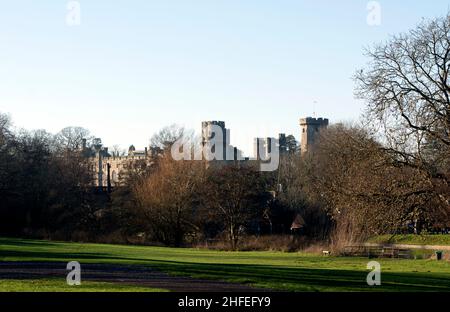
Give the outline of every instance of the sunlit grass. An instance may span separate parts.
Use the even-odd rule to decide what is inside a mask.
[[[368,258],[338,257],[299,253],[267,252],[229,252],[200,249],[133,246],[99,244],[88,244],[15,239],[0,239],[0,261],[78,261],[82,263],[104,263],[145,265],[171,274],[223,280],[242,283],[279,290],[300,291],[450,291],[450,265],[447,261],[392,259],[378,259],[382,268],[382,286],[376,288],[367,286],[366,279]]]
[[[423,235],[403,234],[401,235],[382,235],[373,237],[369,239],[369,242],[376,243],[404,244],[423,245],[446,245],[450,246],[450,234]]]

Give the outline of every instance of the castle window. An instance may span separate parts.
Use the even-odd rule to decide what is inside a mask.
[[[305,128],[304,129],[303,127],[302,132],[305,133]]]

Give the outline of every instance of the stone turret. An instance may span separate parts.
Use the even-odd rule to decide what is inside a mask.
[[[226,129],[224,121],[202,121],[202,145],[204,146],[214,141],[215,146],[221,146],[223,153],[221,152],[222,160],[226,160],[226,153],[228,148],[229,142],[228,143],[229,137],[229,131]],[[212,152],[215,152],[215,148],[213,148]]]
[[[317,140],[319,132],[323,129],[326,129],[329,123],[329,120],[325,118],[317,118],[307,117],[300,119],[301,135],[301,153],[303,154],[312,149]]]

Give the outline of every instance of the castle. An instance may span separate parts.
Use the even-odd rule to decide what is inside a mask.
[[[278,148],[280,155],[289,151],[294,152],[298,150],[292,151],[293,147],[288,144],[288,137],[283,133],[279,134],[278,138],[255,138],[254,143],[254,158],[244,157],[242,151],[230,144],[230,130],[226,128],[224,121],[202,121],[201,142],[202,147],[211,147],[210,152],[214,153],[217,160],[221,163],[225,163],[233,161],[264,161],[270,156],[273,147]],[[115,153],[109,153],[108,148],[102,146],[100,139],[95,139],[92,148],[87,148],[84,141],[83,148],[86,155],[91,161],[91,167],[95,175],[94,180],[94,185],[104,190],[110,191],[112,187],[120,185],[120,177],[124,175],[136,162],[141,162],[145,164],[150,164],[152,160],[153,150],[147,147],[143,150],[138,150],[132,145],[129,147],[127,156],[120,156]],[[321,130],[327,128],[329,120],[325,118],[317,118],[307,117],[300,119],[301,142],[300,151],[303,154],[313,149],[314,145]],[[210,143],[214,140],[214,144]]]
[[[321,129],[327,128],[328,124],[329,124],[329,120],[325,118],[317,118],[308,117],[300,119],[301,135],[301,152],[304,154],[314,146],[317,138],[317,134],[319,133]]]
[[[96,139],[91,149],[89,149],[83,144],[85,153],[91,162],[91,168],[94,173],[94,185],[100,188],[110,190],[111,188],[120,184],[120,177],[129,170],[134,163],[140,161],[148,164],[150,161],[150,151],[146,148],[141,151],[137,151],[133,145],[130,145],[127,156],[120,156],[114,153],[109,153],[107,147],[103,147],[100,139]]]

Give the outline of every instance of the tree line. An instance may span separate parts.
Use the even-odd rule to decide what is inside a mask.
[[[173,126],[163,129],[151,139],[152,158],[150,162],[136,161],[120,179],[120,186],[111,194],[99,194],[92,188],[93,168],[83,153],[82,144],[96,144],[88,131],[81,128],[67,128],[55,135],[42,131],[13,131],[9,117],[0,113],[0,230],[3,235],[30,235],[53,238],[93,240],[115,234],[124,242],[144,242],[178,246],[216,240],[226,241],[232,249],[239,248],[247,236],[292,235],[291,226],[294,219],[302,221],[301,236],[313,241],[324,241],[337,246],[363,240],[372,235],[401,233],[446,232],[450,226],[450,91],[448,80],[450,65],[450,15],[422,22],[416,28],[367,49],[367,65],[355,73],[355,96],[368,104],[361,122],[352,124],[337,123],[320,132],[314,148],[302,155],[293,148],[281,156],[279,169],[274,172],[259,172],[252,164],[209,165],[201,161],[174,161],[170,155],[170,144],[183,137],[187,138],[193,134]]]

